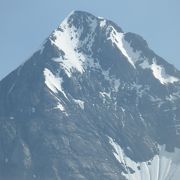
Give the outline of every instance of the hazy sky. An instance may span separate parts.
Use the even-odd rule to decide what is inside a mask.
[[[31,56],[33,52],[39,48],[45,39],[60,23],[72,10],[81,10],[88,11],[97,16],[102,16],[116,22],[123,30],[137,33],[144,37],[147,41],[149,45],[155,52],[180,69],[180,25],[179,21],[180,13],[180,0],[62,0],[0,0],[0,80],[2,78]]]

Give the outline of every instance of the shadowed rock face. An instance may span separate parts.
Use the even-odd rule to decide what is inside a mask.
[[[111,21],[96,17],[86,12],[76,11],[69,15],[49,37],[41,49],[34,53],[31,58],[19,67],[0,82],[0,179],[5,180],[95,180],[131,180],[135,179],[142,180],[167,180],[172,173],[173,180],[177,180],[176,171],[180,166],[179,159],[175,158],[179,154],[180,142],[180,71],[153,52],[143,38],[136,34],[123,32],[121,28]],[[161,163],[155,166],[160,161],[166,165],[162,167]],[[169,161],[163,161],[163,157]]]

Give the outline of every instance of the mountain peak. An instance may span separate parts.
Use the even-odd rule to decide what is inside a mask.
[[[180,98],[180,72],[175,68],[157,55],[148,47],[147,42],[137,34],[123,32],[121,28],[111,21],[93,16],[89,13],[81,11],[73,11],[49,37],[41,50],[36,51],[31,58],[0,82],[0,179],[6,180],[13,179],[31,180],[35,179],[39,180],[76,179],[130,180],[136,179],[141,180],[164,180],[169,179],[178,180],[180,169]]]
[[[88,24],[91,19],[91,21],[93,20],[97,20],[97,18],[93,15],[87,12],[83,11],[81,11],[75,10],[71,12],[65,19],[61,24],[60,26],[62,26],[62,25],[67,23],[69,26],[69,27],[73,26],[78,28],[80,25],[80,27],[83,26],[87,26],[87,22]]]
[[[71,71],[77,71],[82,74],[88,67],[101,67],[106,69],[110,66],[120,63],[124,63],[131,68],[137,69],[150,70],[155,78],[161,82],[168,82],[168,83],[161,83],[164,84],[168,84],[171,82],[175,82],[179,81],[179,76],[174,78],[174,69],[171,65],[170,68],[166,69],[167,63],[156,55],[148,46],[147,42],[140,36],[136,34],[132,33],[126,33],[117,25],[113,22],[104,18],[96,17],[88,12],[80,11],[72,11],[64,20],[57,29],[55,29],[49,38],[50,43],[54,49],[56,53],[53,59],[61,64],[69,78],[71,75]],[[113,51],[119,52],[124,58],[122,58],[121,62],[113,62],[113,59],[105,63],[101,61],[93,65],[96,59],[103,54],[101,46],[109,46],[109,49],[113,47]],[[157,67],[159,67],[158,70],[154,69],[153,63]],[[174,81],[169,81],[167,77],[168,77]],[[170,72],[166,73],[166,70]],[[134,70],[130,73],[131,75]],[[116,54],[115,52],[112,54]]]
[[[79,16],[77,17],[82,16],[91,17],[95,18],[97,17],[92,14],[88,12],[80,10],[74,10],[70,13],[69,13],[68,17],[73,16]]]

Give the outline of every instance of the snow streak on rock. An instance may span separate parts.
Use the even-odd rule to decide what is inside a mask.
[[[67,21],[69,21],[67,17],[62,23],[59,27],[59,28],[54,31],[50,38],[52,44],[54,44],[62,53],[59,58],[55,58],[54,61],[58,62],[60,65],[65,71],[69,78],[70,77],[71,77],[73,71],[77,71],[82,74],[85,70],[84,67],[86,63],[87,59],[86,55],[78,50],[81,46],[87,45],[88,50],[91,51],[91,47],[93,43],[93,34],[97,25],[97,24],[96,20],[88,19],[89,21],[89,26],[91,30],[91,34],[90,32],[83,41],[80,41],[82,33],[83,33],[83,28],[79,27],[79,28],[73,26],[69,27],[70,26]]]
[[[79,104],[79,106],[83,111],[84,109],[84,101],[76,99],[74,99],[75,102],[78,106]]]
[[[67,99],[67,97],[64,91],[63,90],[62,85],[63,81],[62,78],[58,77],[57,77],[48,69],[46,68],[44,69],[45,83],[50,90],[55,93],[58,93],[59,90]]]
[[[112,29],[110,35],[109,39],[113,42],[112,43],[116,45],[117,47],[122,53],[126,58],[131,65],[135,68],[136,68],[135,66],[135,62],[139,59],[140,55],[140,52],[134,52],[132,48],[128,42],[124,39],[124,33],[117,32],[112,26],[110,27],[108,27]]]
[[[161,84],[165,84],[172,83],[179,81],[179,79],[166,73],[165,69],[162,65],[158,65],[156,62],[156,60],[153,60],[153,63],[150,65],[146,59],[145,61],[142,61],[144,62],[139,65],[144,69],[151,69],[153,74],[156,79],[160,81]]]

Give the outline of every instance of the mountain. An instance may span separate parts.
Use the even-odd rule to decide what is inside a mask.
[[[46,40],[41,49],[34,53],[31,58],[11,73],[0,82],[0,180],[121,180],[178,180],[180,173],[180,71],[160,57],[148,47],[147,42],[139,35],[123,31],[120,27],[110,20],[94,16],[86,12],[73,11]]]

